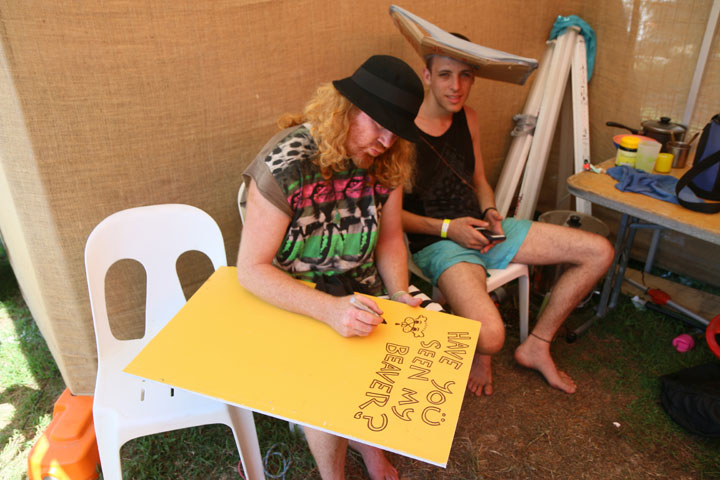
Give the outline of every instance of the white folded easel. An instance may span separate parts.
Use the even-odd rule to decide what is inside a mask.
[[[584,164],[590,162],[586,48],[584,38],[580,35],[578,27],[570,27],[561,35],[548,43],[548,47],[540,63],[537,77],[530,90],[523,113],[515,116],[516,126],[511,134],[513,138],[496,190],[496,203],[499,211],[503,216],[507,215],[521,176],[522,181],[514,214],[516,218],[533,219],[552,141],[562,106],[567,110],[572,103],[572,119],[574,164],[575,172],[582,172]],[[585,200],[576,198],[576,211],[591,214],[591,204]],[[565,88],[571,71],[571,97],[565,96]]]

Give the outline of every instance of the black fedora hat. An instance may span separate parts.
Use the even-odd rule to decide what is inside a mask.
[[[420,137],[414,121],[424,97],[424,92],[422,82],[412,68],[403,61],[395,57],[384,55],[375,55],[366,60],[355,72],[352,76],[332,82],[336,89],[357,107],[386,129],[409,141],[420,142]]]

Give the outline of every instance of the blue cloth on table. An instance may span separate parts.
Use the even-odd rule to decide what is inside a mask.
[[[551,30],[550,37],[550,41],[561,35],[569,27],[575,26],[580,28],[580,33],[584,38],[586,46],[587,66],[587,80],[589,81],[593,73],[596,45],[595,32],[589,24],[576,15],[558,16]]]
[[[670,175],[656,174],[651,174],[641,170],[630,167],[627,165],[623,165],[613,167],[607,170],[607,174],[617,181],[616,188],[622,191],[642,194],[672,203],[679,204],[675,193],[675,189],[678,179]],[[684,200],[695,202],[703,202],[687,187],[680,192],[680,194]]]

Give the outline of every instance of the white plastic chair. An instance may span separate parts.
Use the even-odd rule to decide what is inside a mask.
[[[247,198],[247,193],[246,188],[244,180],[239,187],[237,200],[238,204],[238,208],[241,219],[241,223],[245,224],[244,223],[245,217],[245,213]]]
[[[91,233],[86,243],[85,264],[97,343],[98,367],[93,406],[94,423],[103,474],[105,480],[122,480],[120,449],[125,442],[138,437],[189,427],[210,424],[226,424],[232,429],[247,479],[264,479],[264,471],[252,412],[212,399],[126,374],[121,371],[178,311],[186,302],[176,270],[177,258],[186,251],[201,251],[209,257],[215,269],[226,264],[226,255],[221,232],[214,220],[200,209],[188,205],[169,204],[134,208],[118,212],[104,219]],[[140,339],[118,340],[112,333],[109,324],[105,294],[106,271],[120,259],[134,259],[144,266],[147,280],[146,317],[145,335]]]
[[[487,278],[486,285],[487,292],[491,292],[513,280],[518,279],[518,292],[519,300],[518,304],[519,316],[520,342],[524,341],[528,335],[529,309],[529,273],[528,266],[524,264],[511,263],[504,269],[489,269],[488,272],[491,275]],[[430,281],[413,261],[410,253],[408,250],[408,258],[409,270],[416,275],[429,283]],[[441,292],[436,286],[433,286],[433,300],[441,304],[445,302]]]

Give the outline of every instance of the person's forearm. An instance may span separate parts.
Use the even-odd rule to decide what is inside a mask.
[[[409,282],[407,250],[402,236],[397,236],[400,238],[383,243],[379,243],[376,249],[375,256],[377,268],[389,296],[399,291],[407,291]]]
[[[439,219],[422,216],[403,210],[402,215],[402,221],[403,229],[405,232],[440,236],[442,229],[443,219]]]
[[[245,265],[238,262],[238,279],[241,285],[256,296],[271,304],[288,311],[305,315],[326,323],[330,324],[330,302],[334,299],[330,295],[312,288],[300,282],[273,265],[261,264]]]
[[[495,207],[495,196],[494,192],[492,188],[484,178],[478,182],[476,180],[477,194],[478,200],[482,211],[484,212],[486,209]]]
[[[336,297],[305,285],[268,263],[250,263],[246,265],[238,261],[238,281],[248,290],[267,302],[288,311],[308,316],[324,323],[344,337],[370,335],[382,320],[382,312],[371,299],[358,300],[374,313],[368,312],[363,308],[358,308],[351,300],[353,296]]]

